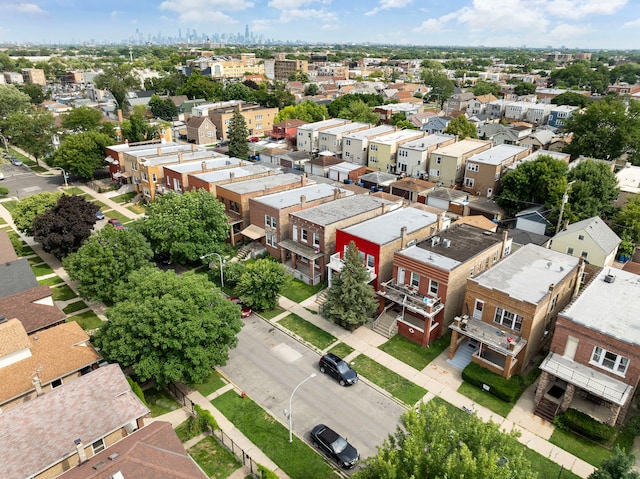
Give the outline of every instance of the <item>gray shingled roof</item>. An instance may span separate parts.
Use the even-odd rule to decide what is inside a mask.
[[[558,233],[555,237],[561,237],[570,234],[575,234],[576,232],[583,231],[591,237],[607,254],[613,251],[620,244],[621,240],[603,221],[600,217],[596,216],[571,224],[564,230]]]
[[[0,297],[4,297],[19,293],[39,286],[35,276],[26,258],[0,264]]]

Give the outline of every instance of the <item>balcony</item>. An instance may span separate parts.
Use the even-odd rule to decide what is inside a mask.
[[[381,285],[382,287],[378,294],[396,303],[401,305],[408,310],[429,318],[435,317],[444,307],[440,297],[424,296],[419,294],[417,288],[406,284],[397,284],[395,278]]]
[[[476,341],[487,348],[502,355],[515,357],[526,347],[527,341],[520,336],[516,336],[513,331],[505,331],[492,324],[463,315],[462,317],[456,317],[449,328],[462,334],[463,335]]]
[[[344,263],[340,256],[340,253],[335,253],[330,256],[330,261],[327,267],[336,272],[340,272],[344,265]],[[366,270],[367,270],[369,274],[369,278],[368,283],[372,282],[377,276],[375,272],[375,268],[366,266]]]

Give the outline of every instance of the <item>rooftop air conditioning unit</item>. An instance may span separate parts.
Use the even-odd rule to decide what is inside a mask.
[[[609,274],[608,274],[604,276],[604,281],[607,283],[613,283],[615,280],[615,275]]]
[[[414,239],[410,241],[409,241],[406,246],[408,247],[413,246],[418,242]]]

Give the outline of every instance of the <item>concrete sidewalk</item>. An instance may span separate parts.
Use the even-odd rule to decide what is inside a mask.
[[[462,383],[461,371],[447,363],[447,350],[422,370],[418,370],[406,364],[378,348],[386,339],[365,326],[360,327],[352,332],[328,321],[319,314],[310,312],[320,310],[315,295],[298,304],[282,296],[278,304],[287,311],[272,320],[275,324],[290,311],[331,334],[355,350],[346,359],[353,359],[359,354],[364,354],[403,377],[429,391],[422,400],[427,401],[437,396],[460,408],[464,406],[474,409],[477,415],[486,421],[490,420],[500,425],[504,431],[516,430],[521,433],[519,441],[523,444],[582,478],[586,478],[596,469],[592,465],[554,445],[548,441],[554,430],[554,426],[533,414],[534,406],[533,396],[535,386],[531,386],[520,398],[506,418],[499,415],[480,405],[474,403],[468,398],[456,391]]]

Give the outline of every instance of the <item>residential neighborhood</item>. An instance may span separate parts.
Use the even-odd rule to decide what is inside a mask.
[[[0,407],[1,477],[11,479],[170,477],[270,478],[387,477],[375,469],[380,458],[409,451],[388,439],[399,429],[414,435],[415,421],[452,421],[449,435],[460,435],[458,452],[422,445],[423,457],[405,459],[437,477],[457,477],[450,470],[434,471],[468,454],[483,473],[496,477],[591,478],[619,459],[640,474],[639,398],[640,344],[634,337],[640,270],[639,150],[640,59],[635,52],[606,52],[454,48],[444,53],[414,47],[289,45],[278,48],[240,43],[235,46],[207,41],[159,47],[153,62],[145,44],[116,53],[106,45],[89,55],[82,46],[46,48],[47,55],[35,55],[35,46],[0,45]],[[472,430],[505,442],[500,452],[474,436]]]

